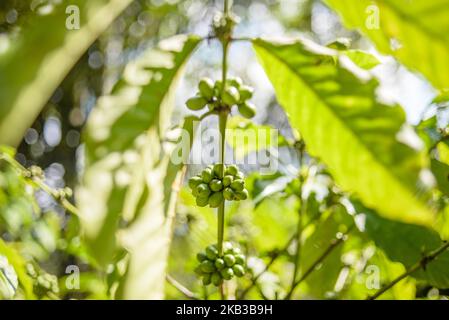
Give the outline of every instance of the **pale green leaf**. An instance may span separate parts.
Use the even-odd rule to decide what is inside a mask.
[[[416,127],[416,131],[419,136],[426,146],[427,150],[431,150],[442,138],[441,132],[438,127],[438,120],[436,116],[433,116],[429,118],[421,121]]]
[[[26,299],[35,299],[35,296],[33,292],[33,281],[31,277],[27,274],[25,261],[15,248],[12,247],[12,245],[5,243],[0,237],[0,258],[2,257],[6,258],[9,265],[13,268],[18,280],[18,285],[11,276],[10,278],[11,274],[7,275],[4,272],[4,276],[10,280],[6,281],[16,290],[19,285],[23,290],[24,295]],[[0,265],[0,273],[2,272],[2,268]]]
[[[9,264],[8,259],[4,256],[0,254],[0,300],[5,299],[11,299],[15,296],[18,286],[18,280],[17,275],[13,267]]]
[[[365,52],[361,50],[348,50],[343,53],[347,56],[359,67],[368,70],[373,68],[379,65],[380,61],[373,55],[367,52]]]
[[[85,145],[86,167],[81,186],[77,193],[78,202],[86,238],[93,254],[103,267],[111,261],[116,248],[123,247],[129,252],[128,267],[117,296],[124,299],[143,298],[162,298],[166,264],[170,242],[171,228],[177,191],[182,177],[179,165],[172,162],[170,157],[176,143],[169,142],[169,129],[177,81],[188,58],[200,41],[197,37],[178,36],[164,41],[156,48],[147,50],[137,61],[131,63],[126,67],[123,77],[115,87],[111,95],[101,97],[89,118],[85,135]],[[186,130],[193,130],[192,117],[186,120]]]
[[[443,142],[439,142],[437,145],[437,147],[439,158],[440,161],[448,165],[449,165],[449,146],[447,142],[447,141]]]
[[[404,65],[425,75],[434,86],[441,89],[449,88],[449,37],[449,21],[447,17],[449,13],[449,0],[433,0],[429,1],[419,0],[414,1],[402,0],[326,0],[325,2],[339,13],[348,28],[356,28],[370,38],[381,52],[393,55],[401,61]]]
[[[0,54],[0,143],[16,146],[21,140],[26,129],[31,126],[45,104],[70,70],[92,43],[131,2],[131,0],[79,0],[71,1],[65,0],[54,6],[51,13],[43,16],[36,14],[16,39],[10,39],[10,46],[6,53]],[[66,20],[70,24],[76,16],[65,13],[69,5],[79,7],[80,30],[72,30],[66,27]]]
[[[326,164],[337,182],[346,190],[357,194],[368,205],[375,208],[383,215],[392,219],[429,225],[433,223],[434,215],[417,196],[421,193],[418,176],[423,165],[421,154],[401,143],[396,138],[405,121],[405,114],[399,106],[389,106],[378,103],[374,94],[378,83],[373,79],[359,80],[348,68],[358,72],[362,72],[340,56],[336,65],[334,59],[338,52],[312,43],[306,40],[287,44],[276,44],[256,39],[254,46],[259,59],[274,87],[278,100],[288,115],[292,127],[298,129],[311,155],[317,157]]]

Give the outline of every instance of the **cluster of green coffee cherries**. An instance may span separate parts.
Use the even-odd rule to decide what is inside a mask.
[[[249,119],[255,116],[256,110],[255,106],[247,100],[252,99],[254,88],[243,84],[242,80],[237,77],[227,79],[225,87],[223,91],[223,82],[218,79],[215,83],[210,78],[203,78],[198,85],[198,93],[193,97],[187,100],[186,104],[188,108],[195,111],[200,110],[207,106],[212,111],[218,111],[224,107],[230,108],[235,105],[237,105],[240,114],[244,117]]]
[[[199,174],[190,178],[188,183],[194,197],[196,197],[196,204],[201,207],[204,207],[208,205],[212,208],[218,208],[224,200],[231,201],[235,201],[246,200],[248,197],[248,191],[245,187],[244,178],[244,174],[240,171],[236,165],[231,165],[227,166],[222,164],[216,164],[214,165],[209,165]]]
[[[234,276],[241,277],[245,274],[246,266],[246,257],[243,255],[238,247],[234,247],[231,242],[223,242],[223,254],[219,255],[218,249],[216,245],[211,245],[206,248],[205,251],[197,254],[197,259],[200,263],[195,270],[196,274],[201,277],[204,285],[212,284],[216,286],[220,286],[224,280],[231,280]]]

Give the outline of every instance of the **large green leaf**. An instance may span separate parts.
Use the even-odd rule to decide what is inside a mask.
[[[131,0],[80,0],[70,1],[66,0],[54,6],[52,13],[44,16],[36,15],[31,20],[23,29],[17,39],[11,39],[10,48],[4,54],[0,54],[0,143],[15,146],[20,142],[26,129],[31,125],[47,101],[70,70],[92,43],[131,2]],[[80,30],[69,30],[66,26],[66,20],[73,18],[65,12],[69,5],[78,7],[80,15]]]
[[[449,88],[449,40],[449,21],[447,17],[449,13],[449,0],[326,0],[325,2],[340,14],[346,26],[350,28],[357,28],[372,40],[380,51],[387,54],[392,54],[408,67],[419,71],[423,74],[438,88],[442,89]]]
[[[164,275],[169,246],[171,226],[177,192],[174,192],[181,182],[180,166],[171,162],[170,156],[175,147],[175,143],[169,142],[168,134],[176,84],[181,74],[182,67],[199,42],[199,38],[180,36],[163,41],[158,48],[147,50],[141,58],[126,67],[123,78],[115,87],[111,95],[101,97],[89,118],[85,136],[86,167],[81,188],[77,192],[79,207],[86,237],[93,253],[102,266],[110,262],[117,247],[124,247],[129,253],[128,268],[119,293],[119,298],[161,298],[163,293]],[[186,129],[192,130],[193,119],[189,118],[186,124]]]
[[[338,52],[317,45],[305,40],[287,44],[276,44],[257,39],[254,44],[257,55],[274,87],[279,102],[287,112],[292,126],[298,130],[304,139],[310,153],[319,158],[326,164],[336,180],[344,189],[357,194],[368,205],[376,209],[385,216],[393,219],[427,225],[431,225],[433,221],[433,213],[418,199],[419,187],[418,175],[421,169],[422,158],[420,154],[398,141],[396,137],[404,124],[405,116],[403,110],[398,106],[387,106],[376,101],[375,92],[378,83],[373,79],[361,81],[348,69],[352,68],[355,72],[362,72],[341,56],[337,58]]]
[[[437,249],[442,245],[442,240],[436,232],[425,227],[397,222],[382,218],[372,211],[364,208],[363,212],[366,216],[365,225],[365,230],[378,247],[380,247],[392,261],[402,262],[408,268],[421,260],[424,256]],[[428,263],[425,269],[422,269],[412,274],[414,278],[426,280],[430,284],[439,288],[449,288],[449,250],[440,255],[434,260]]]

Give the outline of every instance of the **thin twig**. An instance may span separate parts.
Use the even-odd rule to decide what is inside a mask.
[[[305,176],[301,173],[304,159],[304,147],[302,147],[298,150],[299,152],[299,178],[298,176],[300,186],[299,187],[299,191],[298,198],[300,202],[300,209],[298,213],[297,232],[296,250],[294,257],[294,268],[291,281],[291,285],[290,290],[287,294],[289,297],[294,289],[294,285],[296,281],[300,265],[302,244],[303,222],[303,218],[307,211],[307,201],[303,197],[303,189],[306,177],[308,173],[309,167]],[[303,146],[305,144],[300,144]]]
[[[340,245],[345,241],[347,236],[351,230],[353,226],[351,226],[347,233],[338,238],[334,238],[326,249],[312,264],[294,284],[284,299],[285,300],[289,300],[298,286],[300,284],[305,280],[306,280],[309,275],[316,269],[318,265],[322,263],[333,251],[336,248]]]
[[[239,300],[244,299],[247,293],[256,285],[259,278],[265,273],[266,273],[273,264],[282,253],[286,251],[293,241],[297,236],[298,235],[294,234],[282,249],[272,255],[270,261],[265,265],[264,269],[251,279],[251,284],[246,287],[239,295],[238,298]]]
[[[170,284],[180,292],[186,297],[189,299],[195,300],[199,300],[199,297],[194,293],[181,284],[172,277],[171,276],[167,274],[166,277],[167,282]]]
[[[219,120],[220,142],[220,149],[219,160],[222,165],[221,168],[221,175],[225,174],[224,173],[225,153],[225,134],[227,122],[228,115],[228,111],[218,113]],[[217,209],[217,218],[218,222],[217,229],[217,243],[219,255],[223,254],[222,249],[224,236],[225,210],[225,200],[224,200]],[[222,49],[222,82],[221,95],[222,97],[226,86],[227,75],[228,69],[228,51],[230,43],[228,39],[221,39]],[[226,18],[229,14],[230,6],[228,0],[224,0],[224,4],[223,13]],[[219,285],[219,289],[221,300],[226,300],[225,289],[223,283]]]
[[[233,42],[244,41],[248,41],[250,42],[254,40],[254,38],[248,37],[233,37],[229,40]]]
[[[78,216],[79,212],[77,208],[64,196],[61,196],[61,193],[57,190],[54,189],[49,186],[40,178],[33,175],[31,171],[23,166],[12,157],[6,153],[0,152],[0,160],[4,160],[13,167],[18,170],[20,174],[34,183],[35,183],[38,188],[42,190],[48,194],[66,210],[66,211]]]
[[[438,256],[444,252],[449,248],[449,242],[444,242],[443,245],[428,255],[424,257],[412,266],[405,272],[396,278],[391,282],[383,287],[372,296],[368,297],[367,300],[375,300],[402,280],[421,268],[425,269],[426,266]]]

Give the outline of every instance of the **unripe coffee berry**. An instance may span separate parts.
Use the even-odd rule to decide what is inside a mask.
[[[208,273],[213,272],[215,271],[215,267],[213,262],[209,260],[206,260],[201,263],[201,271],[205,272],[203,273]]]
[[[225,254],[227,255],[224,255],[223,259],[225,262],[225,263],[228,267],[232,267],[235,263],[236,259],[235,259],[234,255],[230,254]]]
[[[201,95],[208,100],[212,99],[212,98],[214,95],[214,83],[211,79],[207,78],[202,78],[204,79],[201,79],[198,85],[198,88]]]
[[[220,206],[224,199],[223,196],[222,192],[214,192],[209,198],[209,204],[211,208],[216,208]]]
[[[217,270],[220,270],[224,268],[225,267],[225,263],[223,259],[219,258],[215,260],[215,268],[216,266]]]
[[[218,254],[218,250],[215,245],[211,245],[207,247],[205,251],[206,255],[209,260],[215,260],[217,258]]]
[[[234,275],[233,269],[231,268],[225,268],[221,270],[220,273],[223,279],[228,280],[232,279],[232,278]]]
[[[227,105],[228,106],[232,106],[238,103],[240,98],[239,91],[234,87],[229,87],[224,90],[222,98],[223,103]]]
[[[239,264],[235,264],[232,268],[234,273],[237,277],[241,277],[245,274],[245,270],[243,266]]]
[[[197,96],[193,97],[188,100],[187,100],[186,104],[189,109],[195,111],[200,110],[205,107],[208,102],[208,100],[201,96]]]
[[[220,180],[216,179],[213,179],[210,183],[209,185],[211,190],[215,192],[221,191],[223,188],[223,184]]]
[[[254,105],[248,102],[244,102],[241,104],[239,104],[238,109],[240,114],[244,117],[248,119],[252,118],[254,117],[256,113],[256,109]]]

